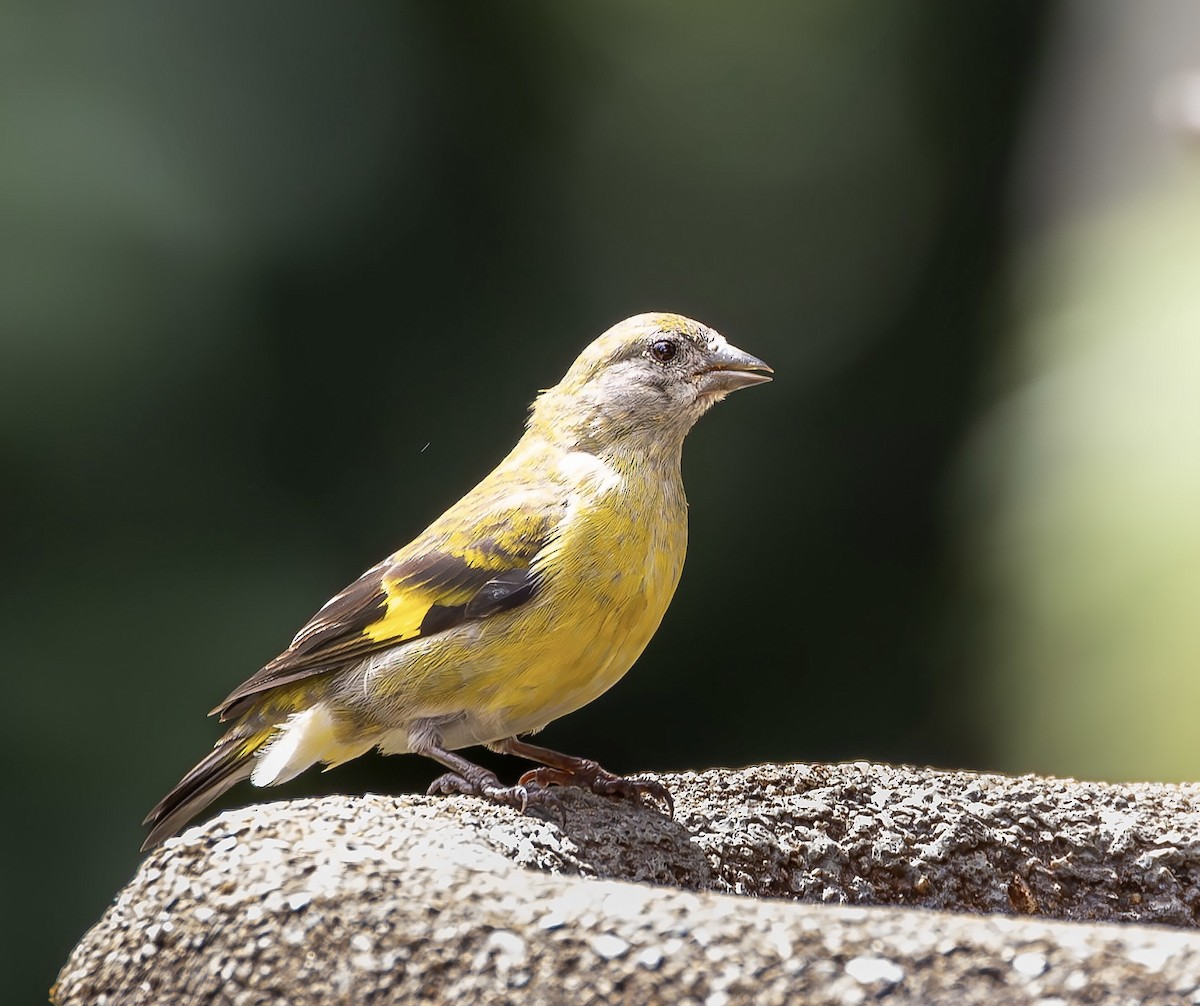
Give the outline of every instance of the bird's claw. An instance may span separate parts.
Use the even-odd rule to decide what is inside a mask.
[[[494,776],[471,779],[454,772],[448,772],[435,779],[427,789],[427,795],[466,795],[479,796],[496,803],[512,807],[525,814],[536,807],[553,811],[565,826],[565,810],[558,795],[535,782],[527,783],[523,777],[515,786],[505,786]]]
[[[481,796],[498,803],[513,807],[524,812],[529,802],[529,793],[526,785],[504,786],[492,773],[482,774],[474,779],[455,772],[448,772],[435,779],[426,790],[428,795],[468,795]]]
[[[594,762],[583,761],[578,769],[570,770],[544,766],[529,770],[520,777],[517,784],[525,786],[536,786],[542,789],[553,785],[562,786],[572,785],[587,788],[598,794],[634,798],[649,797],[665,806],[669,817],[674,817],[674,802],[670,791],[657,780],[624,777],[607,771]]]
[[[535,781],[526,783],[518,781],[518,785],[525,788],[528,794],[528,804],[530,809],[538,808],[545,811],[555,817],[560,827],[565,829],[567,821],[566,809],[559,795],[552,790],[539,784]]]

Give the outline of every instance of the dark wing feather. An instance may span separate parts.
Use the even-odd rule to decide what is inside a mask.
[[[525,603],[537,594],[541,576],[530,567],[535,557],[552,537],[559,508],[548,508],[533,512],[526,508],[502,512],[477,523],[471,531],[427,536],[374,567],[333,598],[297,633],[289,648],[232,692],[215,710],[224,721],[242,715],[264,691],[347,667],[372,653],[443,631],[471,619],[482,619]]]

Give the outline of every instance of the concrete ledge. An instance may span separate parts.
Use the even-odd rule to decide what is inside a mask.
[[[225,814],[154,851],[105,915],[73,951],[53,992],[57,1003],[260,1002],[541,1002],[855,1003],[886,994],[889,1003],[951,1004],[1121,1001],[1200,1004],[1200,842],[1199,785],[1108,785],[854,763],[841,765],[767,765],[660,777],[677,797],[674,822],[650,808],[566,790],[566,827],[466,798],[333,798],[263,805]]]

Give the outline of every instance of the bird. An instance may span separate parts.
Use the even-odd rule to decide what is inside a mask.
[[[559,753],[521,739],[597,698],[625,675],[658,629],[679,582],[687,547],[687,506],[680,468],[683,440],[702,414],[735,390],[771,381],[772,369],[707,326],[675,313],[649,313],[627,318],[587,345],[558,384],[537,394],[519,442],[492,472],[416,537],[335,595],[300,629],[286,649],[235,689],[210,714],[231,725],[213,747],[146,816],[145,852],[173,835],[223,793],[246,779],[259,788],[284,783],[317,763],[333,768],[378,747],[383,754],[416,753],[434,760],[448,770],[429,786],[430,794],[469,794],[521,809],[559,803],[551,787],[576,784],[606,794],[659,800],[673,813],[671,795],[660,782],[614,775],[592,760]],[[458,752],[477,744],[537,763],[512,786]]]

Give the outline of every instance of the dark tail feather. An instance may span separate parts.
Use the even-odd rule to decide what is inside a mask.
[[[146,851],[173,835],[198,813],[234,785],[250,776],[253,762],[252,755],[257,746],[243,735],[222,739],[214,750],[186,774],[181,780],[150,812],[142,823],[152,827],[141,849]]]

